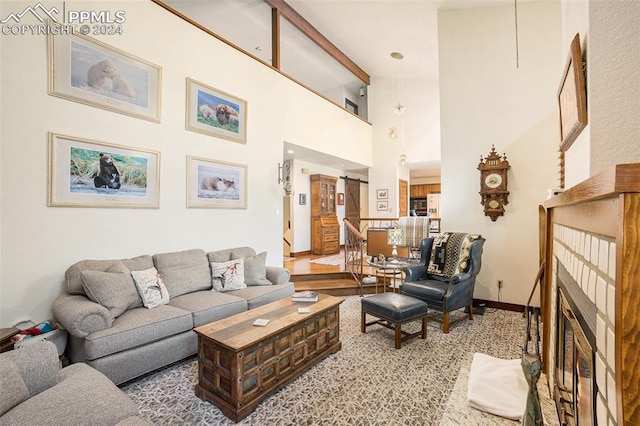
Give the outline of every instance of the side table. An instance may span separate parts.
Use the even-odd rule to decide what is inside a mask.
[[[10,328],[4,328],[0,329],[0,353],[8,351],[14,349],[14,344],[11,338],[15,335],[22,331],[16,327],[12,327]]]
[[[381,262],[377,261],[370,261],[368,265],[382,272],[383,284],[386,284],[386,279],[389,278],[389,284],[394,294],[403,281],[402,272],[403,268],[411,265],[412,263],[407,260],[395,259],[387,260]],[[397,282],[397,278],[399,275],[400,283]],[[377,285],[376,287],[376,294],[377,292]]]

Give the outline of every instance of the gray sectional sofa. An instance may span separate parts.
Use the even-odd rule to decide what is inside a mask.
[[[61,369],[56,346],[52,342],[44,341],[0,354],[0,425],[37,425],[41,426],[54,425],[134,426],[153,425],[150,421],[138,416],[138,409],[130,398],[101,373],[82,363],[72,365]]]
[[[117,260],[83,260],[69,267],[65,274],[64,291],[55,301],[52,307],[54,318],[70,333],[66,353],[72,363],[83,362],[103,373],[115,383],[119,384],[197,353],[197,337],[193,328],[290,296],[295,292],[287,268],[265,265],[266,253],[257,254],[250,246],[208,252],[198,249],[178,252],[139,256],[134,258]],[[149,309],[144,306],[130,272],[147,270],[152,267],[156,268],[169,294],[169,302]],[[212,266],[235,259],[243,259],[246,288],[224,291],[212,290]]]

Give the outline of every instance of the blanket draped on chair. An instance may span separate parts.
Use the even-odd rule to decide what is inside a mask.
[[[418,217],[412,216],[407,217],[400,217],[398,223],[398,228],[403,231],[404,241],[404,245],[411,248],[415,248],[420,247],[421,240],[429,237],[429,217],[425,216]]]

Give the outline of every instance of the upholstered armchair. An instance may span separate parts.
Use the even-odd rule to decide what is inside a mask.
[[[437,322],[443,325],[443,333],[449,333],[449,327],[467,318],[473,319],[473,296],[476,277],[481,267],[481,257],[485,240],[481,235],[453,233],[442,233],[434,237],[426,238],[421,241],[421,260],[420,265],[403,268],[406,277],[401,289],[401,293],[427,302],[429,308],[443,312],[442,319],[430,316],[428,320]],[[469,314],[450,322],[450,313],[469,306]]]

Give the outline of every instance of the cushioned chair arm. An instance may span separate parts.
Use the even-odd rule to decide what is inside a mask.
[[[93,302],[84,296],[63,294],[59,296],[53,303],[52,308],[53,316],[71,335],[82,338],[97,331],[106,329],[112,327],[113,319],[109,311],[104,307],[97,303]]]
[[[289,282],[290,278],[290,272],[287,268],[274,266],[266,266],[266,278],[274,284],[283,284]]]
[[[57,347],[51,341],[43,341],[31,344],[17,350],[7,352],[2,354],[0,358],[0,363],[7,359],[14,362],[21,377],[30,392],[30,396],[34,396],[58,383],[60,370]]]
[[[471,276],[469,273],[462,273],[452,276],[450,281],[452,284],[456,284],[460,282],[462,282],[472,277]]]
[[[405,282],[413,282],[429,278],[428,277],[427,272],[425,266],[410,266],[402,269],[405,274]]]

